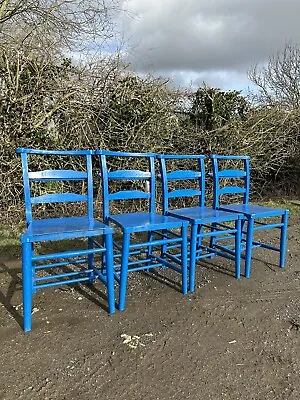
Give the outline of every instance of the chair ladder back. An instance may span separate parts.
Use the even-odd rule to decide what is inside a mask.
[[[152,153],[133,153],[125,152],[103,151],[96,151],[95,153],[100,156],[100,165],[102,189],[103,215],[104,222],[106,221],[110,215],[110,205],[111,201],[123,200],[146,199],[149,201],[149,212],[155,212],[155,155]],[[147,159],[148,171],[144,171],[135,169],[116,169],[112,171],[108,171],[107,162],[107,157],[112,158],[136,158],[138,157]],[[145,185],[149,185],[149,190],[126,190],[124,189],[111,193],[110,188],[110,183],[113,181],[121,181],[125,182],[136,181],[145,182]]]
[[[169,210],[169,200],[180,197],[192,197],[199,196],[199,206],[204,206],[205,202],[205,167],[204,163],[205,155],[167,155],[156,155],[159,161],[160,171],[160,178],[162,185],[163,209],[164,214]],[[188,159],[197,159],[197,170],[183,169],[178,169],[168,172],[167,163],[168,160],[185,160]],[[199,187],[198,189],[190,188],[170,190],[169,186],[169,182],[173,181],[184,181],[182,180],[190,182],[197,180]]]
[[[243,196],[243,204],[247,204],[249,202],[250,184],[250,156],[229,156],[211,155],[213,171],[213,207],[217,209],[220,205],[220,196],[225,195],[239,194]],[[225,160],[233,161],[235,160],[239,160],[243,162],[243,168],[237,169],[230,168],[228,169],[224,168],[220,169],[220,163]],[[224,185],[226,186],[221,186],[221,181],[225,179],[229,180],[234,179],[234,180],[241,179],[243,182],[241,186],[236,185],[235,183],[229,183]]]
[[[81,202],[87,202],[88,218],[93,219],[93,188],[92,165],[92,150],[72,151],[38,150],[32,149],[20,148],[16,151],[21,154],[22,167],[24,187],[25,207],[27,225],[32,221],[32,205],[36,204],[55,203]],[[81,156],[86,158],[86,171],[79,171],[71,169],[66,170],[62,169],[49,169],[30,172],[29,170],[28,159],[30,155],[48,155],[53,156],[57,155],[62,156]],[[31,185],[32,182],[63,182],[80,181],[87,181],[87,194],[79,194],[71,192],[57,193],[47,193],[37,196],[32,196]]]

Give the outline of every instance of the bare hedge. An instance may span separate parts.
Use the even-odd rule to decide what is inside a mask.
[[[23,214],[23,202],[21,166],[19,157],[14,153],[17,147],[64,149],[100,148],[117,150],[186,153],[246,154],[252,156],[252,188],[253,196],[275,194],[275,190],[287,194],[295,193],[298,189],[300,168],[299,140],[300,110],[283,111],[279,108],[251,107],[243,120],[235,118],[227,121],[225,125],[210,131],[199,129],[193,122],[187,110],[194,94],[168,89],[167,82],[150,77],[142,78],[127,74],[125,69],[116,61],[103,62],[87,67],[74,67],[69,60],[54,61],[34,55],[0,49],[0,128],[1,132],[0,177],[0,192],[2,221],[15,223],[17,213]]]

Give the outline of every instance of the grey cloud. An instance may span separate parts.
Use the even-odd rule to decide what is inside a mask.
[[[164,0],[130,0],[123,5],[128,8],[128,14],[121,17],[124,33],[128,41],[128,51],[127,58],[137,72],[153,72],[168,76],[185,77],[184,71],[196,80],[209,77],[221,81],[223,75],[240,80],[242,74],[246,82],[246,72],[254,63],[265,62],[272,53],[280,49],[285,43],[290,42],[296,43],[300,42],[300,26],[299,22],[300,8],[300,0]]]

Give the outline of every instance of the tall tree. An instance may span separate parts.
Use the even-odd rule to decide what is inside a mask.
[[[300,106],[300,49],[298,45],[287,44],[283,50],[278,52],[270,57],[267,64],[259,65],[254,66],[249,72],[249,78],[257,87],[257,91],[255,95],[256,100],[260,103],[273,106],[278,106],[279,105],[287,109],[298,109]]]
[[[51,48],[60,47],[65,47],[74,48],[74,45],[85,44],[91,48],[92,43],[98,43],[102,40],[112,35],[112,17],[115,11],[118,10],[119,0],[76,0],[72,1],[66,0],[0,0],[0,38],[2,43],[13,40],[17,43],[24,45],[27,41],[34,47],[41,49],[46,46]]]

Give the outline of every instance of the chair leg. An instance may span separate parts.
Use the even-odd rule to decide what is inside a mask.
[[[34,243],[31,243],[31,269],[32,281],[30,282],[35,282],[36,276],[35,263],[32,261],[34,256]],[[36,294],[37,290],[36,288],[32,287],[32,294]]]
[[[164,244],[162,245],[161,246],[161,257],[162,259],[166,259],[167,245],[168,244]],[[162,230],[163,237],[165,238],[165,236],[167,233],[168,232],[164,229],[165,230]],[[166,268],[166,267],[163,263],[162,268]]]
[[[235,223],[235,227],[236,231],[235,236],[235,277],[238,279],[240,279],[240,275],[241,255],[241,234],[242,224],[241,219],[237,219]]]
[[[246,245],[246,249],[245,268],[245,277],[248,278],[250,277],[251,269],[252,249],[253,236],[254,220],[253,218],[249,218],[247,221],[247,226]]]
[[[196,258],[197,237],[197,235],[198,225],[193,225],[191,226],[190,247],[190,256],[189,277],[189,289],[192,293],[195,289],[195,278]]]
[[[188,227],[186,226],[182,226],[181,231],[182,240],[181,245],[181,254],[182,274],[182,292],[183,294],[187,294],[188,290],[188,271],[187,242]]]
[[[94,253],[88,255],[88,267],[89,269],[93,269],[94,267]],[[94,248],[93,237],[89,237],[88,240],[88,249],[92,249]],[[90,272],[89,275],[89,279],[88,283],[93,283],[95,277],[94,276],[94,272]]]
[[[284,212],[286,213],[282,216],[282,223],[280,241],[280,268],[284,268],[285,259],[286,247],[287,238],[288,218],[288,212]]]
[[[213,248],[217,241],[217,239],[215,235],[211,236],[210,241],[210,245],[209,243],[210,248]],[[216,223],[212,223],[211,226],[211,232],[214,232],[215,230],[216,225],[217,225]],[[212,259],[217,255],[214,253],[212,253],[210,256],[211,260]]]
[[[119,293],[119,310],[122,311],[124,310],[125,306],[126,293],[127,283],[128,267],[129,255],[130,237],[130,233],[123,232],[123,237],[122,249],[121,264],[120,284]]]
[[[152,254],[152,250],[153,246],[149,245],[147,249],[147,258],[151,258]],[[153,234],[150,230],[148,233],[148,242],[152,242],[153,240]],[[151,261],[149,261],[147,265],[151,266]],[[150,270],[150,268],[147,268],[146,271],[149,272]]]
[[[111,314],[115,312],[115,306],[114,285],[114,271],[113,250],[113,239],[112,234],[106,234],[104,238],[106,251],[106,269],[107,283],[108,303],[109,313],[112,313]]]
[[[31,330],[32,320],[32,314],[31,316],[32,310],[32,243],[22,243],[22,269],[23,303],[23,327],[25,332]]]

